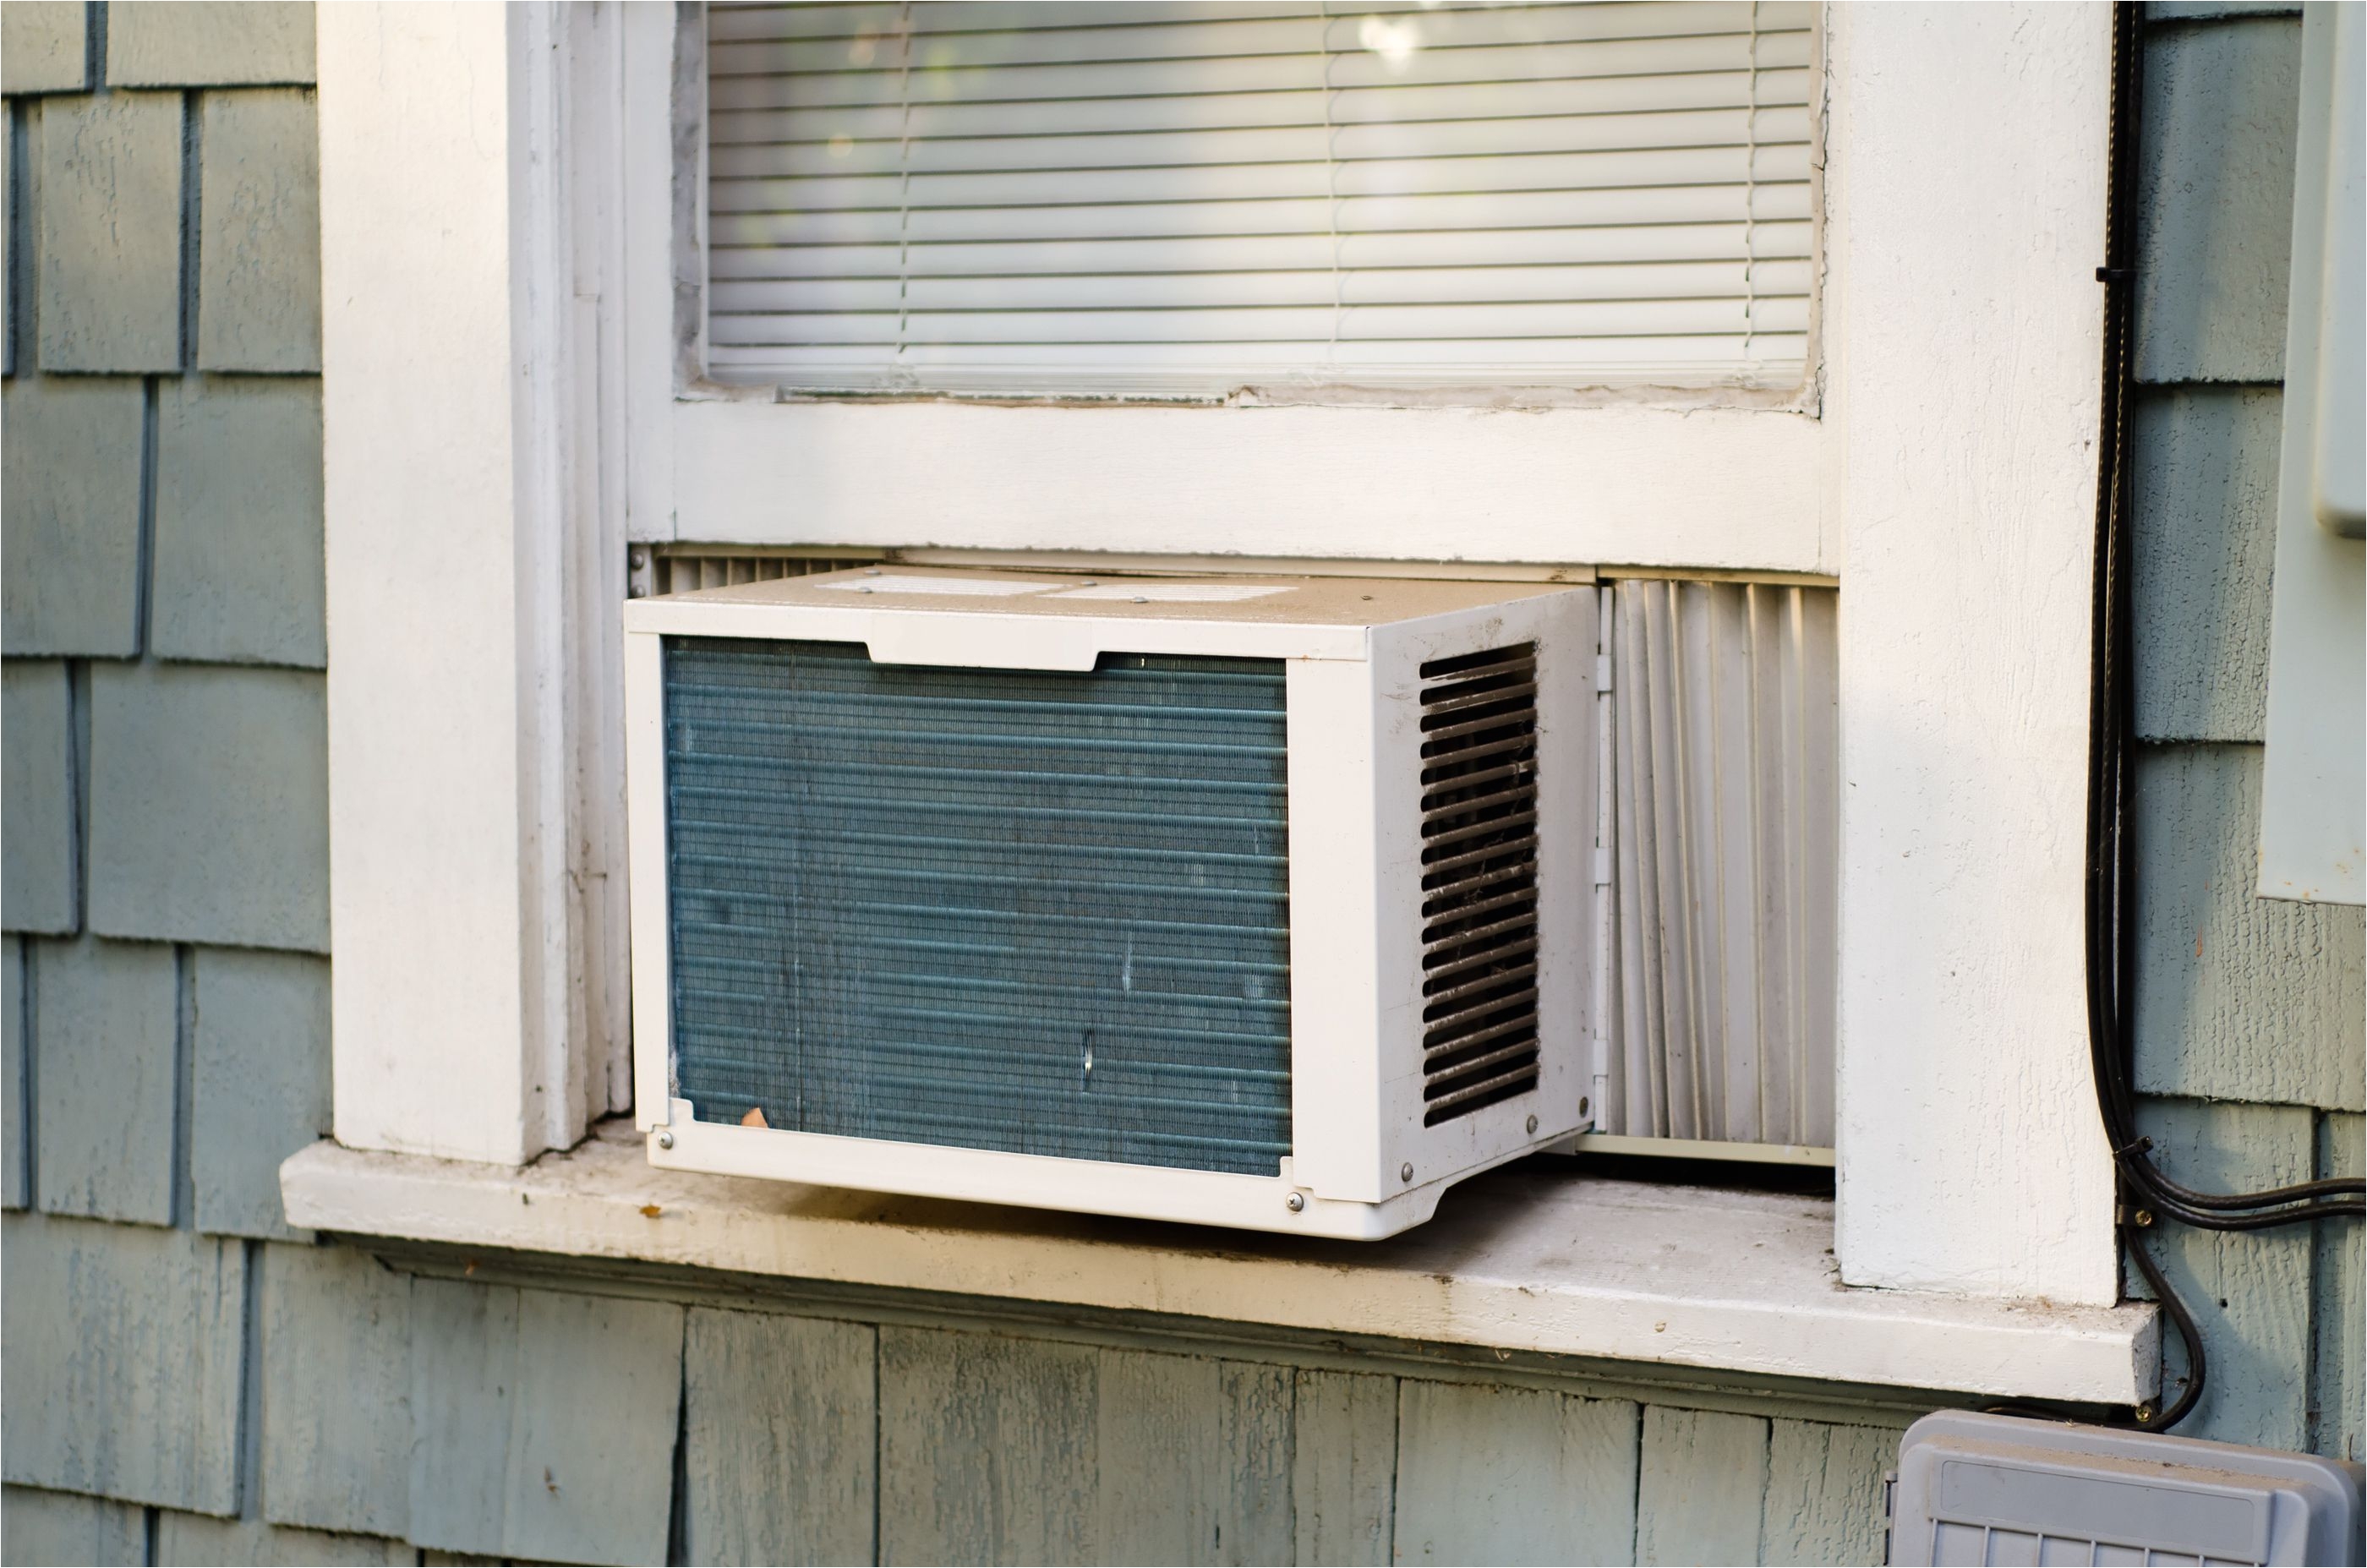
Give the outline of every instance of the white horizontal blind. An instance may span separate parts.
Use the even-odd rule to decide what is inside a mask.
[[[708,366],[718,378],[821,389],[1207,389],[1244,384],[1795,386],[1803,374],[1809,316],[1812,6],[1804,0],[1545,4],[978,3],[718,5],[708,7]]]

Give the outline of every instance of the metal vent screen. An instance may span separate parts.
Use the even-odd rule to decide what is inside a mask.
[[[1276,660],[1108,656],[1090,673],[875,665],[859,645],[669,637],[663,650],[674,1074],[698,1118],[868,1138],[1268,1176],[1290,1147],[1284,666]]]
[[[1425,1125],[1436,1124],[1535,1089],[1539,1077],[1536,644],[1533,642],[1430,661],[1421,666],[1421,796]]]

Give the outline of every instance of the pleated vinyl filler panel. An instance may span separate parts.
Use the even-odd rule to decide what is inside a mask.
[[[626,605],[637,1111],[656,1164],[869,1189],[1354,1237],[1383,1236],[1427,1218],[1451,1182],[1567,1138],[1586,1121],[1594,788],[1596,594],[1546,584],[1331,578],[1121,579],[881,566],[638,599]]]
[[[1816,6],[1795,0],[1502,5],[1145,3],[712,5],[707,8],[707,356],[716,378],[815,389],[1211,390],[1262,382],[1796,387],[1805,363],[1810,305]]]
[[[1829,587],[1623,579],[1602,592],[1610,682],[1604,694],[1607,854],[1602,857],[1606,921],[1598,936],[1600,1100],[1592,1148],[1829,1164],[1832,1160],[1838,875],[1837,592]]]

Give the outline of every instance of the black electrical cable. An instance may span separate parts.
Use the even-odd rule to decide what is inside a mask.
[[[2130,286],[2135,275],[2127,222],[2134,208],[2142,81],[2142,5],[2131,2],[2115,6],[2104,263],[2096,276],[2106,286],[2094,574],[2091,607],[2091,699],[2084,910],[2091,1067],[2098,1104],[2123,1189],[2122,1235],[2131,1260],[2170,1320],[2186,1353],[2187,1371],[2181,1393],[2164,1410],[2138,1407],[2131,1423],[2159,1431],[2178,1425],[2199,1402],[2207,1376],[2207,1356],[2196,1322],[2143,1243],[2143,1232],[2161,1217],[2214,1231],[2246,1231],[2367,1212],[2367,1180],[2321,1179],[2246,1193],[2204,1193],[2170,1179],[2151,1158],[2151,1141],[2135,1131],[2131,1009],[2136,960],[2133,895],[2135,879],[2134,668],[2127,504],[2129,407],[2132,390]],[[1998,1413],[2063,1419],[2074,1413],[2020,1402],[1989,1406]]]
[[[2123,1180],[2157,1213],[2204,1229],[2246,1230],[2367,1211],[2367,1180],[2338,1178],[2234,1195],[2200,1192],[2169,1179],[2151,1159],[2151,1142],[2136,1132],[2131,1073],[2136,931],[2133,912],[2136,842],[2129,828],[2135,794],[2132,581],[2127,523],[2129,407],[2132,387],[2130,287],[2135,276],[2128,223],[2135,207],[2142,81],[2142,4],[2115,6],[2104,267],[2097,275],[2106,284],[2091,657],[2091,707],[2086,916],[2091,1057],[2101,1111]]]
[[[2128,223],[2135,206],[2142,81],[2143,4],[2125,0],[2114,7],[2105,260],[2096,276],[2106,287],[2091,632],[2091,688],[2084,910],[2090,1045],[2095,1093],[2123,1190],[2120,1228],[2128,1255],[2180,1336],[2188,1365],[2182,1392],[2166,1409],[2137,1408],[2133,1424],[2157,1430],[2172,1427],[2194,1408],[2207,1378],[2207,1359],[2198,1326],[2142,1242],[2143,1232],[2161,1217],[2209,1231],[2243,1231],[2367,1213],[2367,1180],[2321,1179],[2246,1193],[2205,1193],[2173,1181],[2153,1162],[2150,1140],[2137,1133],[2133,1079],[2136,846],[2130,828],[2135,795],[2132,582],[2127,521],[2129,406],[2132,395],[2131,288],[2135,273]],[[2001,1413],[2064,1417],[2066,1414],[2029,1404],[1990,1406]]]

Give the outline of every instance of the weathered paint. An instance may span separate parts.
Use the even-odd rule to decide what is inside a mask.
[[[182,363],[180,277],[184,99],[176,93],[116,92],[88,97],[46,99],[40,115],[41,177],[38,323],[40,365],[46,371],[137,372],[174,370]]]
[[[2135,372],[2143,381],[2274,381],[2282,378],[2298,100],[2299,22],[2294,17],[2244,17],[2203,25],[2151,28],[2146,34],[2139,197],[2136,209]]]
[[[1098,1557],[1094,1536],[1098,1431],[1093,1421],[1098,1354],[1091,1347],[886,1326],[879,1339],[879,1560],[883,1562],[1091,1562]]]
[[[68,669],[61,661],[11,660],[0,669],[0,814],[10,826],[0,847],[0,921],[11,931],[69,933],[79,925],[79,881],[75,852],[75,805]]]
[[[311,372],[320,369],[318,145],[312,93],[292,88],[204,95],[196,364],[209,371]],[[290,6],[310,19],[311,6]]]
[[[1408,1379],[1400,1382],[1395,1556],[1401,1563],[1627,1562],[1634,1561],[1639,1424],[1638,1406],[1625,1401],[1597,1401],[1541,1390],[1462,1385]]]
[[[2148,391],[2135,403],[2132,439],[2132,506],[2138,522],[2132,557],[2137,732],[2144,740],[2259,741],[2266,704],[2269,615],[2282,396],[2274,387],[2180,386]]]
[[[226,1516],[238,1511],[238,1436],[245,1273],[243,1246],[170,1230],[11,1213],[0,1219],[0,1341],[6,1343],[7,1398],[0,1404],[0,1464],[7,1481]]]
[[[108,80],[115,85],[201,86],[311,82],[314,75],[314,6],[276,0],[153,0],[149,3],[109,7]]]
[[[267,1438],[261,1449],[262,1513],[274,1523],[403,1538],[409,1534],[413,1422],[412,1280],[350,1248],[274,1246],[266,1250],[260,1303],[260,1411]]]
[[[205,377],[166,382],[160,389],[156,463],[152,635],[154,652],[163,660],[321,667],[325,660],[320,385],[313,378]]]
[[[45,1213],[163,1225],[174,1224],[180,987],[179,963],[172,946],[85,938],[74,942],[39,942],[29,946],[34,987],[31,1040],[37,1064],[35,1124],[46,1134],[37,1142],[36,1191]]]
[[[767,1314],[693,1309],[686,1317],[682,1506],[686,1555],[694,1562],[808,1564],[874,1561],[878,1430],[876,1381],[877,1330],[868,1325]]]
[[[1293,1380],[1289,1369],[1268,1364],[1105,1349],[1100,1354],[1096,1387],[1097,1465],[1104,1475],[1127,1478],[1125,1483],[1096,1488],[1095,1537],[1102,1562],[1152,1564],[1171,1562],[1286,1563],[1296,1551],[1291,1489]]]
[[[189,1132],[197,1228],[210,1233],[283,1238],[299,1235],[284,1223],[277,1176],[281,1160],[330,1132],[328,1068],[329,976],[327,962],[306,955],[200,947],[192,952],[195,1010],[188,1038],[193,1085]]]
[[[1304,1368],[1297,1373],[1293,1487],[1297,1562],[1307,1563],[1387,1564],[1392,1559],[1397,1450],[1398,1389],[1395,1378]]]
[[[1884,1537],[1880,1506],[1884,1476],[1897,1462],[1899,1435],[1887,1429],[1776,1418],[1771,1421],[1767,1486],[1761,1507],[1759,1561],[1770,1564],[1874,1562],[1882,1557]]]
[[[86,85],[86,6],[78,0],[17,0],[0,10],[0,91],[11,95],[78,91]]]
[[[0,641],[9,656],[45,654],[128,657],[139,650],[140,513],[144,394],[138,379],[17,376],[0,391]]]
[[[2135,995],[2138,1087],[2146,1092],[2358,1110],[2367,1096],[2367,922],[2359,908],[2254,897],[2260,805],[2260,749],[2248,746],[2142,747],[2137,759],[2135,833],[2144,860],[2137,886],[2138,962]]]
[[[1750,1562],[1759,1554],[1761,1503],[1769,1472],[1770,1423],[1762,1418],[1730,1414],[1652,1407],[1644,1410],[1637,1509],[1636,1562],[1640,1564],[1693,1564]],[[1703,1484],[1709,1476],[1724,1478],[1720,1484]]]
[[[12,935],[0,940],[0,1208],[21,1210],[28,1205],[30,1189],[28,1090],[28,1058],[22,1029],[25,997],[23,941]]]
[[[92,673],[89,923],[102,934],[323,952],[328,948],[328,837],[324,695],[322,677],[309,671],[142,664],[97,666]]]
[[[255,1517],[225,1519],[166,1510],[158,1515],[154,1561],[159,1564],[247,1568],[345,1568],[348,1565],[415,1564],[418,1552],[406,1542],[384,1539],[280,1527]]]
[[[496,1556],[556,1561],[657,1562],[665,1552],[681,1379],[684,1310],[674,1303],[421,1280],[413,1292],[411,1539],[419,1544]]]
[[[11,1485],[0,1489],[0,1559],[11,1564],[146,1564],[148,1561],[144,1509],[101,1498]]]

